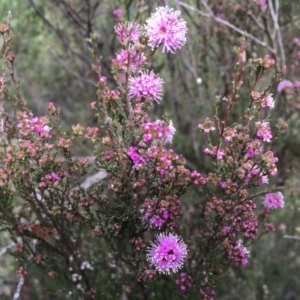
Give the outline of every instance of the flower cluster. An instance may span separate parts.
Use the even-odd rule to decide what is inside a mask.
[[[164,121],[158,120],[154,122],[149,122],[142,124],[143,134],[144,132],[143,138],[144,142],[149,142],[161,140],[165,143],[171,143],[175,132],[176,131],[173,125],[172,121]]]
[[[172,222],[177,218],[182,215],[181,205],[180,207],[181,202],[176,195],[167,195],[163,200],[152,199],[146,198],[140,209],[140,212],[144,221],[149,222],[150,227],[156,227],[160,228],[164,225],[171,227],[176,226]]]
[[[234,260],[235,265],[237,266],[241,265],[243,266],[247,265],[249,257],[249,251],[239,242],[235,242],[233,243],[228,245],[227,248],[228,258]]]
[[[272,96],[272,94],[271,94],[267,96],[262,99],[261,103],[261,107],[263,108],[268,107],[272,109],[273,107],[274,109],[274,100]]]
[[[36,133],[38,133],[40,137],[46,138],[50,138],[51,137],[50,133],[51,129],[47,124],[49,123],[48,118],[44,117],[39,118],[37,117],[31,117],[33,118],[28,117],[27,113],[25,112],[21,113],[21,111],[18,115],[19,121],[17,125],[17,129],[18,128],[20,133],[24,136],[26,136],[30,133],[38,132]]]
[[[137,72],[135,71],[140,70],[145,63],[146,62],[146,58],[144,54],[140,52],[137,51],[134,47],[130,46],[129,49],[123,49],[119,51],[116,55],[116,58],[112,60],[112,64],[114,68],[119,69],[121,69],[126,71],[130,69],[133,72]]]
[[[278,162],[278,158],[274,156],[274,153],[270,150],[262,154],[261,158],[264,163],[265,163],[267,170],[271,176],[275,176],[277,172],[277,170],[276,163]]]
[[[215,130],[215,127],[213,122],[208,118],[206,118],[204,122],[205,123],[202,123],[198,124],[198,128],[206,134],[209,134],[210,132]]]
[[[128,157],[129,156],[133,163],[135,168],[143,167],[142,166],[146,163],[144,159],[138,152],[138,151],[137,147],[130,147],[127,152]]]
[[[179,275],[179,279],[176,279],[175,283],[180,286],[181,291],[184,291],[188,289],[192,288],[192,280],[191,276],[190,276],[183,272],[182,271]]]
[[[267,142],[271,142],[272,136],[273,138],[271,130],[269,126],[269,122],[260,122],[260,121],[255,123],[257,130],[257,136],[263,139],[263,141]]]

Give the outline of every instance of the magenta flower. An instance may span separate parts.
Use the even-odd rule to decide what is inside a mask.
[[[183,262],[187,255],[187,247],[185,243],[181,239],[181,238],[174,234],[167,234],[169,235],[162,234],[158,235],[156,240],[151,246],[148,250],[148,259],[152,265],[154,265],[158,271],[162,273],[169,274],[172,272],[176,272],[183,266]]]
[[[283,196],[281,192],[276,192],[278,193],[270,193],[266,194],[265,198],[263,202],[263,205],[267,208],[271,209],[275,209],[280,208],[284,206],[284,200]]]
[[[247,265],[249,256],[249,252],[246,247],[245,247],[239,242],[234,242],[233,244],[229,246],[227,250],[229,259],[235,260],[234,261],[236,266],[240,266],[240,265],[244,266]]]
[[[173,53],[185,43],[187,30],[186,23],[183,19],[179,17],[181,11],[174,11],[173,9],[166,7],[159,7],[155,13],[146,21],[146,29],[147,35],[149,39],[149,44],[153,49],[157,47],[161,44],[163,44],[163,52],[165,51]]]
[[[225,152],[223,150],[219,149],[218,148],[217,154],[217,158],[218,160],[222,160],[225,154]]]
[[[226,235],[226,234],[230,233],[231,229],[231,227],[229,226],[223,226],[221,230],[221,233]]]
[[[130,70],[134,72],[138,69],[142,67],[146,60],[146,58],[143,53],[140,53],[135,50],[134,47],[129,47],[128,51],[124,49],[119,51],[116,56],[116,58],[112,60],[112,62],[113,66],[119,69],[127,70],[130,64]]]
[[[149,122],[142,124],[142,128],[144,132],[144,137],[143,135],[144,142],[149,142],[153,141],[156,142],[161,139],[164,143],[171,143],[173,138],[173,136],[176,130],[174,126],[172,121],[164,121],[158,120],[154,122]]]
[[[151,72],[147,71],[143,72],[141,72],[140,76],[136,77],[131,77],[129,80],[129,98],[131,99],[135,97],[139,99],[143,98],[148,99],[152,99],[158,102],[161,100],[163,87],[162,89],[163,80],[157,75],[152,71]]]
[[[257,128],[257,136],[263,139],[263,141],[268,142],[270,142],[273,136],[271,130],[269,126],[269,122],[256,122],[255,124]]]
[[[247,150],[247,156],[251,158],[252,157],[255,155],[255,151],[254,150],[250,148],[250,149]]]
[[[58,181],[62,179],[58,176],[58,174],[54,172],[53,172],[50,174],[51,178],[55,181]]]
[[[158,215],[153,215],[151,219],[150,218],[150,223],[151,227],[156,227],[160,228],[166,221],[166,220],[168,217],[168,211],[165,209],[162,214],[162,216]]]
[[[132,22],[127,22],[125,23],[120,24],[116,26],[115,27],[115,31],[121,43],[123,43],[127,41],[131,41],[135,43],[139,40],[140,34],[140,26]]]
[[[122,15],[122,9],[120,8],[115,8],[112,13],[114,14],[112,15],[118,19],[120,19]]]
[[[127,154],[131,159],[133,163],[135,168],[143,167],[142,166],[146,163],[144,159],[138,152],[138,151],[137,147],[130,147],[127,152]]]

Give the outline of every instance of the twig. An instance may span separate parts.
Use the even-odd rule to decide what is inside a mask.
[[[99,181],[102,180],[107,177],[107,172],[104,170],[100,170],[100,171],[93,175],[87,178],[86,179],[83,183],[81,183],[80,187],[84,189],[86,189],[88,188]]]
[[[17,243],[13,242],[11,243],[5,247],[0,251],[0,257],[6,253],[8,249],[9,249],[16,245],[16,244]],[[17,240],[19,244],[22,240],[19,236],[17,239]]]
[[[20,299],[20,295],[25,281],[25,276],[20,276],[16,291],[15,292],[13,298],[13,300],[18,300]]]
[[[272,48],[266,43],[262,41],[246,31],[241,29],[237,27],[231,23],[216,16],[214,14],[210,8],[204,0],[200,0],[204,7],[208,10],[208,13],[204,13],[203,11],[199,10],[194,7],[183,2],[179,0],[175,1],[180,5],[196,12],[202,16],[207,18],[211,18],[215,20],[215,21],[228,27],[239,33],[244,36],[254,41],[258,44],[262,46],[267,48],[271,53],[274,53],[274,49]]]
[[[291,239],[298,240],[300,241],[300,236],[294,236],[288,235],[284,235],[283,238],[287,239]]]
[[[279,46],[281,59],[282,63],[282,66],[285,66],[286,62],[283,44],[282,39],[281,31],[279,25],[278,21],[279,13],[279,4],[278,0],[275,0],[275,10],[274,8],[272,0],[270,0],[268,1],[270,13],[274,24],[274,31],[272,35],[272,37],[275,41],[277,35],[277,41]]]

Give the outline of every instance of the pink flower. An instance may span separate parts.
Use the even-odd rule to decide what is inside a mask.
[[[272,96],[272,94],[271,94],[266,97],[264,97],[261,103],[261,107],[266,108],[264,107],[274,108],[274,100]]]
[[[173,138],[173,136],[176,130],[173,125],[172,121],[164,121],[158,120],[154,122],[149,122],[142,124],[142,128],[144,132],[144,134],[143,138],[145,142],[149,142],[152,141],[157,142],[157,140],[161,140],[165,143],[171,143]]]
[[[143,136],[144,142],[150,142],[152,139],[152,135],[150,134],[146,134]]]
[[[290,88],[293,87],[293,83],[292,82],[287,80],[284,80],[280,82],[277,88],[278,93],[279,92],[283,92],[281,91],[286,88]]]
[[[261,6],[265,6],[267,4],[267,0],[260,0],[260,4]]]
[[[118,8],[114,9],[112,13],[113,13],[114,16],[118,19],[120,19],[122,15],[122,9],[121,8]]]
[[[265,199],[264,198],[263,204],[266,208],[273,209],[282,208],[284,205],[284,200],[283,196],[281,192],[276,192],[278,193],[270,193],[266,194]]]
[[[270,142],[273,136],[271,130],[269,126],[269,122],[256,122],[255,124],[257,128],[257,136],[263,139],[263,141],[268,142]]]
[[[147,35],[149,39],[149,44],[153,49],[157,47],[161,44],[163,44],[163,52],[165,51],[173,53],[185,43],[187,30],[186,23],[183,19],[179,17],[181,11],[174,11],[173,9],[166,7],[159,7],[155,13],[146,21],[146,29]]]
[[[181,240],[182,239],[175,234],[168,233],[170,234],[162,234],[158,235],[156,240],[151,246],[148,250],[148,259],[152,265],[154,265],[158,271],[162,273],[169,274],[172,272],[176,272],[183,266],[183,262],[187,255],[187,247],[185,243]]]
[[[269,179],[267,175],[263,175],[261,178],[261,184],[268,184],[269,183]]]
[[[220,148],[217,152],[217,159],[219,160],[223,159],[223,158],[225,154],[226,153],[222,150]]]
[[[128,51],[124,49],[119,51],[116,56],[117,57],[111,61],[115,68],[122,69],[126,71],[128,71],[127,70],[129,66],[128,64],[130,64],[130,70],[134,72],[141,67],[145,63],[146,59],[146,58],[143,53],[140,53],[135,50],[134,47],[129,47]]]
[[[144,165],[146,163],[144,159],[138,152],[138,151],[137,147],[130,147],[128,151],[127,150],[127,154],[131,159],[134,165],[134,167],[140,167]]]
[[[241,266],[245,266],[248,262],[249,254],[249,252],[246,247],[244,247],[240,242],[236,242],[229,246],[228,251],[228,258],[234,260],[236,266],[243,265]]]
[[[300,87],[300,81],[295,81],[293,87],[296,88]]]
[[[162,89],[163,80],[157,75],[152,71],[151,72],[147,71],[143,72],[141,72],[141,75],[137,77],[131,77],[129,80],[129,98],[131,99],[135,97],[139,99],[143,98],[148,99],[152,99],[158,102],[160,101],[162,97],[162,93],[163,87]]]
[[[139,40],[140,32],[140,26],[132,22],[127,22],[125,23],[120,24],[116,26],[115,27],[115,31],[121,43],[123,43],[127,41],[131,41],[135,43]]]
[[[250,158],[254,156],[255,155],[255,151],[254,150],[250,148],[250,149],[247,150],[247,156]]]
[[[198,128],[204,132],[206,134],[210,133],[210,132],[215,130],[215,127],[213,122],[208,118],[207,117],[202,125],[202,123],[198,124]]]
[[[176,130],[174,126],[173,127],[173,123],[171,119],[169,122],[169,124],[166,128],[164,133],[165,143],[171,143],[173,139],[174,134]]]
[[[276,162],[278,162],[278,158],[273,155],[275,154],[271,151],[268,151],[262,155],[262,159],[266,165],[268,169],[270,175],[273,176],[277,173]]]
[[[231,227],[229,226],[223,226],[222,230],[221,228],[221,233],[226,235],[227,234],[231,231]]]
[[[150,220],[151,227],[158,227],[160,228],[166,221],[168,217],[168,213],[167,209],[164,209],[162,213],[160,214],[162,215],[153,215],[151,219]]]
[[[62,179],[55,173],[53,171],[50,175],[51,177],[54,181],[58,181]]]

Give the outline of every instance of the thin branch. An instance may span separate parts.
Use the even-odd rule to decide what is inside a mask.
[[[284,235],[283,238],[288,239],[292,239],[300,241],[300,236],[294,236],[288,235]]]
[[[183,2],[179,0],[175,1],[180,5],[196,12],[202,16],[204,17],[211,18],[217,22],[226,26],[230,28],[244,36],[252,40],[258,44],[266,48],[272,53],[274,53],[274,49],[269,46],[269,45],[246,31],[241,29],[237,27],[231,23],[216,16],[214,14],[210,8],[204,0],[201,0],[201,2],[205,7],[208,11],[208,13],[204,13],[203,11],[199,10],[194,7]]]
[[[279,45],[280,53],[281,58],[282,66],[285,66],[286,62],[285,54],[283,44],[281,32],[280,27],[278,22],[279,12],[279,4],[278,0],[275,0],[275,10],[274,8],[272,0],[270,0],[268,1],[270,13],[274,24],[274,31],[272,35],[272,37],[275,41],[277,35],[277,41]]]
[[[81,183],[80,187],[84,189],[88,189],[88,188],[96,183],[101,180],[102,180],[107,177],[107,172],[104,170],[100,170],[100,171],[93,175],[87,178],[86,179],[83,183]]]
[[[0,251],[0,257],[6,253],[8,249],[9,249],[16,245],[16,244],[17,243],[13,242],[11,243],[5,247],[1,249],[3,250]],[[17,239],[17,240],[19,244],[22,240],[19,236]]]
[[[20,295],[25,281],[25,276],[20,276],[16,291],[15,292],[13,298],[13,300],[18,300],[20,299]]]

